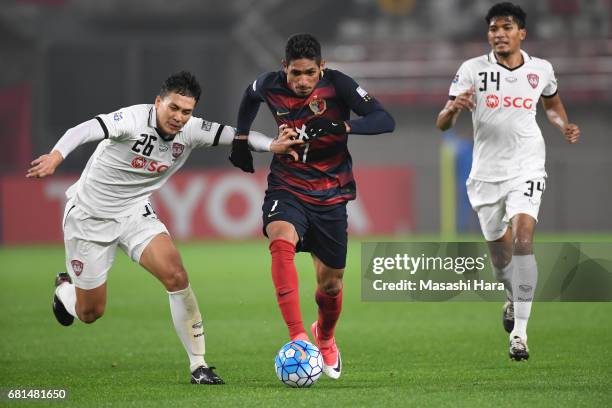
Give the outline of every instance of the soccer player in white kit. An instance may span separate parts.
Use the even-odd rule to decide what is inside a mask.
[[[157,190],[185,163],[192,149],[231,144],[235,134],[232,127],[192,117],[192,112],[200,97],[201,88],[194,76],[184,71],[172,75],[166,79],[153,105],[133,105],[108,114],[100,115],[67,131],[50,152],[34,160],[26,176],[30,178],[40,178],[52,175],[66,156],[78,146],[87,142],[99,142],[80,178],[66,193],[68,198],[63,221],[67,273],[57,275],[53,306],[54,315],[61,324],[67,326],[73,323],[75,317],[84,323],[92,323],[103,315],[106,303],[106,286],[107,274],[112,265],[117,246],[158,279],[168,291],[172,318],[177,333],[184,346],[190,360],[191,382],[199,384],[224,384],[222,380],[205,361],[205,341],[201,314],[179,254],[165,226],[157,217],[149,201],[150,195]],[[250,132],[249,141],[253,150],[292,154],[297,160],[297,155],[290,146],[300,143],[281,136],[273,140],[257,132]]]
[[[465,61],[459,69],[450,87],[450,99],[437,117],[436,126],[443,131],[453,127],[462,109],[471,110],[474,133],[473,165],[466,184],[470,202],[478,216],[483,234],[489,245],[493,267],[497,279],[504,283],[508,297],[503,310],[503,326],[509,334],[509,357],[517,361],[528,359],[527,326],[537,279],[537,266],[532,247],[534,229],[537,221],[542,194],[545,188],[545,144],[536,120],[536,106],[540,99],[550,122],[561,131],[569,144],[577,143],[580,135],[579,127],[570,123],[557,90],[557,82],[551,65],[548,61],[530,56],[520,48],[526,36],[526,13],[518,6],[504,1],[491,7],[485,19],[488,25],[488,41],[492,49],[488,54]]]

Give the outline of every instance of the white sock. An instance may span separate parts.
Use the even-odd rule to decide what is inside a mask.
[[[204,359],[205,349],[205,341],[203,329],[202,319],[196,298],[190,286],[182,290],[174,292],[168,292],[172,317],[176,332],[184,346],[190,361],[190,371],[192,372],[199,367],[206,364]]]
[[[509,337],[517,336],[526,341],[527,339],[527,325],[530,314],[537,281],[537,266],[535,257],[532,253],[531,255],[513,255],[516,267],[512,281],[514,297],[514,311],[515,321],[513,330]]]
[[[64,306],[67,312],[74,317],[78,319],[75,309],[76,303],[76,294],[75,285],[68,282],[64,282],[56,288],[55,293]]]
[[[502,268],[499,268],[492,264],[495,278],[499,281],[503,283],[506,290],[508,300],[512,300],[513,296],[512,295],[512,277],[514,273],[515,268],[515,264],[512,259],[507,265]]]

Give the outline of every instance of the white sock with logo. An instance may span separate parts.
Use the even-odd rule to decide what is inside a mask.
[[[526,341],[527,339],[527,325],[530,314],[537,281],[537,266],[535,256],[531,254],[529,255],[514,255],[513,257],[516,267],[512,281],[512,285],[514,297],[514,311],[515,319],[514,328],[509,338],[517,336]]]
[[[75,309],[76,305],[76,292],[75,285],[68,282],[64,282],[56,288],[55,293],[64,306],[67,312],[74,317],[78,319]]]
[[[186,288],[175,292],[168,292],[171,312],[172,317],[176,332],[184,346],[190,361],[190,371],[192,372],[199,367],[206,364],[204,359],[205,349],[205,342],[202,319],[196,298],[190,286]]]

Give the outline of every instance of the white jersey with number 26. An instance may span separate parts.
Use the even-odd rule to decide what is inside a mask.
[[[100,142],[88,162],[80,178],[66,193],[69,198],[74,198],[77,205],[90,215],[102,218],[114,218],[127,215],[137,207],[144,206],[152,193],[160,188],[184,163],[193,149],[199,147],[216,146],[222,136],[224,144],[231,142],[234,134],[233,128],[193,117],[186,124],[172,140],[165,140],[156,131],[156,114],[154,105],[133,105],[108,114],[100,115],[96,117],[105,134],[105,139]]]
[[[557,83],[552,66],[548,61],[532,57],[521,50],[524,63],[518,67],[510,69],[498,63],[493,52],[464,62],[459,69],[450,87],[449,96],[453,98],[473,86],[475,90],[475,108],[472,114],[474,133],[473,161],[470,178],[481,181],[498,182],[524,176],[545,177],[545,146],[541,132],[536,122],[536,109],[540,97],[553,97],[557,92]]]

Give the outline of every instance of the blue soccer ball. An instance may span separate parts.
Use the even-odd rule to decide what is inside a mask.
[[[316,382],[322,373],[323,362],[321,353],[317,347],[311,343],[300,340],[295,340],[284,345],[278,352],[275,358],[275,371],[280,381],[289,386],[300,388],[309,387]]]

